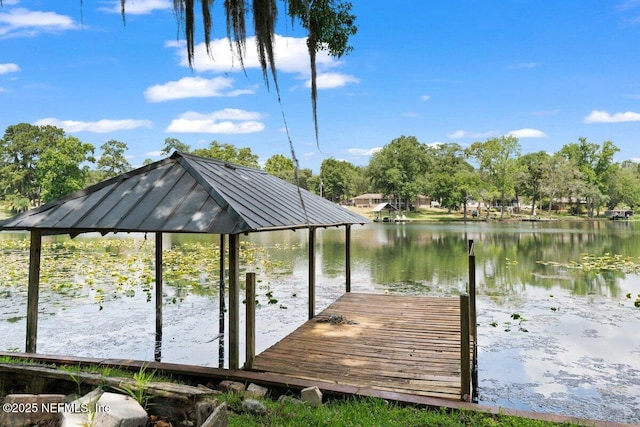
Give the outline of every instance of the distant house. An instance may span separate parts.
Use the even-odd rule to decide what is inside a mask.
[[[366,208],[379,205],[381,203],[388,202],[390,198],[384,198],[381,193],[367,193],[356,197],[352,199],[354,206],[364,208]]]
[[[396,201],[396,199],[394,196],[390,196],[384,197],[382,193],[367,193],[353,198],[352,201],[354,206],[362,208],[368,208],[376,206],[382,203],[392,203]],[[422,195],[418,195],[413,202],[417,208],[422,206],[429,205],[431,201],[429,197]]]

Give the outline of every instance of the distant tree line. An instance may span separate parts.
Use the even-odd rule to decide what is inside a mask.
[[[490,138],[483,142],[476,142],[465,148],[456,143],[427,145],[412,136],[399,136],[373,154],[367,166],[356,166],[347,161],[328,158],[323,161],[317,175],[310,169],[297,169],[290,158],[281,154],[272,155],[264,164],[265,171],[287,181],[298,185],[337,203],[347,203],[355,196],[365,193],[381,193],[408,207],[420,195],[424,195],[450,210],[465,208],[470,201],[478,201],[504,208],[515,201],[531,205],[531,215],[538,205],[550,210],[561,199],[574,201],[576,211],[584,208],[589,216],[599,215],[602,208],[627,207],[633,209],[640,204],[640,164],[632,161],[614,162],[612,157],[620,150],[609,140],[601,144],[591,143],[585,138],[567,144],[554,154],[541,151],[522,155],[517,138],[510,136]],[[20,212],[130,170],[132,166],[127,159],[127,143],[110,139],[100,146],[101,156],[94,158],[95,146],[68,135],[60,128],[22,123],[7,128],[0,142],[0,197],[12,211]],[[207,147],[195,149],[175,138],[166,138],[161,152],[166,156],[175,150],[260,169],[258,156],[246,147],[241,148],[214,140]]]

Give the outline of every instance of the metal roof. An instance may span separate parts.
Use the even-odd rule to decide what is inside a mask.
[[[97,184],[0,222],[0,230],[40,230],[45,234],[75,234],[94,231],[103,233],[114,232],[175,232],[233,234],[256,231],[364,224],[369,220],[345,208],[271,175],[264,171],[181,153],[175,151],[172,156]]]

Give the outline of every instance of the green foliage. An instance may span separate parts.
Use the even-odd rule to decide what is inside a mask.
[[[502,415],[496,415],[473,411],[437,409],[428,409],[396,404],[378,398],[356,397],[341,399],[333,399],[318,408],[290,402],[280,402],[264,401],[267,408],[266,414],[259,416],[242,413],[241,400],[235,395],[229,393],[222,396],[230,407],[229,426],[302,426],[415,426],[488,427],[498,426],[529,427],[558,426],[554,423]]]
[[[7,127],[0,144],[0,194],[11,203],[15,211],[22,211],[27,205],[32,206],[54,199],[83,187],[88,173],[88,168],[85,163],[95,161],[92,156],[94,148],[91,144],[85,143],[74,137],[66,136],[64,130],[51,126],[36,126],[24,123]]]
[[[149,408],[150,400],[154,397],[147,392],[148,384],[154,380],[156,371],[147,372],[147,366],[143,365],[138,372],[134,373],[133,378],[133,382],[124,382],[118,387],[113,387],[120,392],[126,394],[135,400],[146,410]]]
[[[194,150],[193,154],[198,156],[205,157],[254,168],[259,169],[258,159],[258,155],[252,153],[251,149],[247,147],[242,148],[238,148],[231,144],[221,143],[214,140],[210,143],[209,147]]]
[[[426,152],[426,146],[422,144],[413,136],[400,136],[374,154],[369,164],[368,174],[374,187],[386,195],[391,195],[409,201],[425,191],[426,185],[426,173],[430,166]]]
[[[126,143],[111,139],[100,146],[102,153],[97,162],[98,170],[102,172],[104,180],[124,173],[132,169],[131,165],[126,158],[125,153],[128,148]]]
[[[358,181],[358,169],[352,164],[346,161],[338,160],[333,158],[329,158],[322,161],[320,171],[321,185],[323,197],[336,202],[345,202],[351,198],[356,196],[356,185]]]
[[[474,142],[467,150],[467,155],[475,159],[478,163],[480,172],[486,175],[487,180],[494,186],[498,193],[502,208],[504,208],[504,203],[515,194],[515,181],[520,169],[517,159],[520,153],[520,146],[516,137],[512,136],[501,136],[501,137],[488,139],[484,142]],[[504,214],[504,209],[501,209],[501,218]]]
[[[170,154],[174,151],[178,151],[184,153],[190,153],[191,150],[189,145],[182,143],[179,139],[175,138],[167,137],[165,140],[165,144],[162,150],[161,149],[161,154],[166,156]]]

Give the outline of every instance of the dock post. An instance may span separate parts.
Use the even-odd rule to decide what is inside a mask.
[[[348,293],[351,292],[351,225],[346,225],[345,240],[345,283],[346,289],[344,290]]]
[[[469,302],[470,333],[472,341],[472,393],[473,391],[472,400],[477,402],[478,365],[477,367],[477,321],[476,298],[476,274],[475,251],[474,241],[471,238],[468,243],[469,247],[469,264],[468,268],[469,280],[469,287],[468,291],[470,299]]]
[[[316,259],[316,227],[309,227],[309,251],[308,255],[309,261],[308,275],[309,283],[309,299],[308,316],[311,320],[315,315],[315,293]]]
[[[229,237],[229,329],[229,369],[234,370],[239,369],[239,331],[240,327],[239,318],[240,299],[239,288],[239,253],[240,239],[239,234],[230,234]]]
[[[225,352],[225,314],[226,310],[225,301],[225,250],[226,252],[225,243],[225,235],[221,233],[219,246],[220,250],[219,261],[219,327],[218,366],[220,368],[224,368]]]
[[[251,369],[255,358],[255,329],[256,325],[255,320],[256,294],[255,292],[256,276],[254,272],[248,272],[246,275],[246,326],[245,351],[246,355],[244,369]]]
[[[37,341],[38,308],[39,294],[40,271],[41,257],[42,235],[40,230],[31,229],[30,234],[30,247],[27,306],[26,333],[26,353],[36,353]]]
[[[162,266],[163,262],[163,232],[156,232],[155,235],[155,313],[156,317],[155,328],[156,328],[155,337],[154,359],[157,363],[161,361],[162,342],[163,318],[163,270]]]
[[[460,295],[460,327],[461,361],[461,401],[471,401],[471,375],[470,344],[470,333],[469,328],[470,324],[469,313],[469,295]]]

